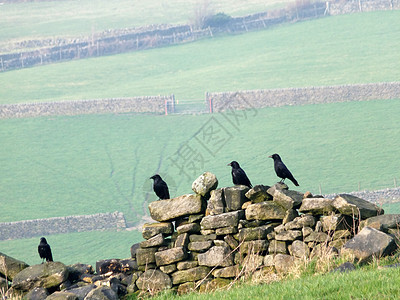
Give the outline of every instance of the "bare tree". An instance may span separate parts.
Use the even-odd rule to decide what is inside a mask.
[[[195,4],[192,19],[190,22],[194,29],[202,28],[205,19],[213,14],[210,1],[208,0],[200,0]]]

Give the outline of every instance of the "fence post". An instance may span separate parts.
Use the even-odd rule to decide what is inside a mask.
[[[210,34],[210,36],[213,37],[213,34],[211,29],[210,26],[208,27]]]

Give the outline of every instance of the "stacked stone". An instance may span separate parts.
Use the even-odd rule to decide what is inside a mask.
[[[137,279],[137,287],[142,290],[162,289],[175,287],[180,294],[194,289],[205,290],[229,284],[233,279],[243,275],[251,262],[251,270],[273,268],[279,272],[287,272],[296,260],[322,255],[322,250],[329,249],[333,254],[358,232],[360,221],[384,213],[376,205],[356,197],[348,195],[340,195],[333,199],[327,199],[320,196],[313,196],[308,192],[304,194],[296,191],[292,191],[284,184],[277,183],[273,187],[258,185],[250,189],[245,186],[236,186],[217,189],[218,181],[214,174],[206,172],[193,183],[192,188],[195,193],[181,196],[173,199],[156,201],[149,205],[150,216],[157,222],[143,225],[143,240],[134,251],[139,270],[144,272]],[[390,241],[390,249],[394,244]]]

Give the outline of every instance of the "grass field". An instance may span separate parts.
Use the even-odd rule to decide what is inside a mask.
[[[196,293],[180,296],[174,296],[170,292],[152,299],[158,300],[177,299],[184,300],[188,299],[192,300],[209,299],[219,300],[226,299],[330,299],[334,300],[343,299],[398,299],[400,295],[400,268],[369,269],[361,268],[357,270],[349,273],[332,273],[307,277],[268,284],[257,285],[245,284],[233,288],[228,291],[218,291],[211,294],[200,294]]]
[[[0,91],[0,104],[22,102],[124,97],[162,94],[166,95],[175,94],[178,101],[193,100],[204,101],[205,92],[292,87],[296,87],[396,81],[400,78],[400,69],[397,64],[400,60],[400,53],[392,49],[400,49],[400,10],[338,16],[277,27],[273,29],[245,34],[203,40],[193,43],[133,53],[74,61],[8,72],[0,73],[0,81],[3,87]]]
[[[323,193],[350,191],[357,190],[360,182],[361,189],[372,189],[392,187],[393,178],[399,178],[400,162],[397,158],[397,150],[400,146],[400,126],[398,120],[400,109],[399,99],[376,101],[340,103],[261,109],[254,117],[250,111],[244,116],[239,129],[235,128],[220,114],[191,116],[102,115],[0,120],[1,127],[0,138],[3,142],[1,149],[0,179],[2,183],[0,191],[0,202],[4,207],[0,213],[1,221],[11,221],[79,214],[87,214],[118,210],[123,212],[129,221],[135,221],[143,212],[142,206],[145,200],[151,201],[156,199],[151,190],[150,176],[157,172],[164,176],[171,187],[171,195],[176,196],[191,192],[191,182],[204,171],[210,171],[216,174],[222,187],[231,185],[230,171],[226,164],[233,160],[239,161],[254,184],[273,184],[277,179],[268,155],[276,152],[280,154],[300,183],[299,191],[318,193],[321,185]],[[211,124],[215,130],[219,129],[217,122],[230,133],[221,137],[226,139],[222,148],[215,148],[213,136],[201,140],[215,152],[210,155],[193,137],[204,125]],[[179,157],[179,165],[174,164],[171,159],[182,144],[187,142],[204,160],[188,159],[195,164],[185,163],[185,171],[189,175],[181,174],[179,167],[184,157]],[[24,209],[29,204],[30,210]]]
[[[269,155],[276,152],[280,154],[299,182],[301,191],[330,193],[337,192],[392,187],[393,177],[399,179],[400,162],[397,157],[400,141],[399,121],[400,100],[390,100],[313,105],[294,107],[269,108],[242,114],[239,128],[232,127],[222,114],[192,116],[106,115],[0,120],[0,218],[1,222],[120,210],[126,215],[128,222],[136,222],[146,209],[148,201],[155,201],[149,177],[158,171],[169,184],[173,196],[191,192],[191,182],[205,170],[217,174],[221,187],[231,185],[230,171],[226,164],[232,160],[239,161],[254,184],[272,184],[277,181]],[[358,14],[329,18],[279,27],[266,31],[206,40],[190,44],[121,55],[84,60],[0,73],[0,103],[100,98],[175,93],[179,101],[204,99],[204,91],[226,91],[230,90],[394,81],[400,79],[399,52],[392,49],[399,49],[399,11]],[[129,246],[142,238],[135,232],[102,232],[50,236],[49,243],[58,249],[54,256],[65,262],[92,262],[98,259],[129,256]],[[0,242],[0,251],[32,263],[36,262],[38,238],[24,240]],[[209,124],[227,128],[226,140],[210,154],[194,140],[197,132]],[[175,153],[186,143],[197,152],[190,158],[185,157],[187,177],[171,161]],[[203,136],[208,146],[215,145],[213,137]],[[102,247],[117,248],[115,253]]]
[[[63,262],[64,264],[85,263],[92,264],[94,269],[97,260],[112,258],[131,258],[130,248],[133,244],[142,239],[141,233],[134,231],[93,231],[91,232],[85,232],[65,234],[59,234],[48,236],[46,238],[51,247],[54,260]],[[40,238],[35,238],[7,241],[0,241],[0,252],[19,259],[31,265],[42,263],[37,251]]]
[[[193,19],[197,8],[207,6],[210,13],[222,12],[234,16],[239,16],[254,13],[281,6],[294,1],[286,0],[250,0],[233,2],[228,0],[207,1],[195,0],[171,0],[139,1],[121,0],[117,1],[97,0],[73,0],[71,1],[53,1],[27,2],[1,5],[0,9],[2,17],[0,19],[0,45],[5,44],[9,41],[29,39],[48,38],[71,36],[86,36],[109,29],[115,29],[137,27],[154,24],[183,24],[190,23]]]

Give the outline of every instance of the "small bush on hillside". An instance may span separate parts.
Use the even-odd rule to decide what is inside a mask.
[[[218,27],[222,27],[229,23],[232,18],[232,17],[224,13],[218,13],[216,14],[205,18],[203,24],[203,28],[211,27],[215,28]]]

